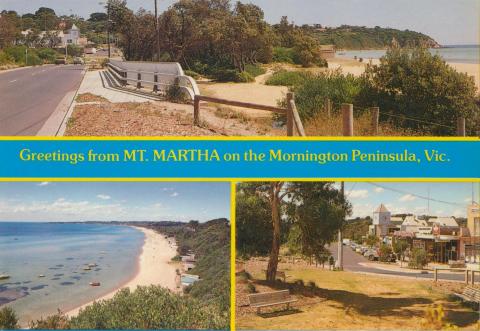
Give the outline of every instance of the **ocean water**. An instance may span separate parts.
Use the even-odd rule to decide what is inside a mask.
[[[13,307],[25,327],[29,321],[55,313],[59,309],[64,312],[77,307],[110,292],[133,277],[137,270],[137,261],[144,242],[144,233],[128,226],[78,223],[19,223],[0,222],[0,274],[5,273],[11,276],[8,280],[0,280],[0,306],[7,305]],[[86,264],[98,264],[89,271],[82,270]],[[88,284],[93,281],[102,283],[100,287],[93,287]]]
[[[480,64],[480,45],[468,45],[466,46],[447,46],[443,48],[434,49],[430,49],[430,53],[440,55],[444,60],[448,62],[459,63],[467,63]],[[378,59],[383,56],[387,52],[384,50],[352,50],[350,51],[340,51],[336,53],[336,57],[341,58],[354,58],[356,55],[358,58],[362,58],[366,60],[371,59]]]

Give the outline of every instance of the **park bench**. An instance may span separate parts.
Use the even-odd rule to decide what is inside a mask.
[[[467,302],[473,302],[477,304],[480,304],[480,288],[478,288],[471,286],[466,286],[464,290],[461,294],[457,293],[453,294],[458,297]]]
[[[289,290],[282,290],[280,291],[269,292],[254,294],[248,296],[250,306],[257,309],[257,314],[260,314],[261,308],[279,305],[286,305],[286,310],[290,310],[290,304],[299,301],[290,295]]]

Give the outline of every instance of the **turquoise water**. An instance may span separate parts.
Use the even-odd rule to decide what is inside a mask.
[[[472,45],[470,46],[454,46],[435,49],[430,49],[430,53],[440,55],[444,60],[448,62],[461,63],[469,63],[480,64],[480,45]],[[353,50],[351,51],[340,51],[336,53],[336,57],[343,58],[354,58],[356,55],[358,58],[362,58],[366,60],[371,59],[378,59],[383,56],[387,52],[384,50]]]
[[[0,306],[7,305],[15,309],[24,326],[29,321],[54,313],[59,309],[65,312],[110,292],[133,277],[136,272],[137,260],[143,246],[144,236],[142,232],[126,226],[91,224],[51,223],[20,223],[0,222],[0,274],[5,273],[11,276],[8,280],[0,280]],[[97,264],[90,271],[82,270],[88,264]],[[93,281],[102,283],[100,287],[93,287],[88,284]]]

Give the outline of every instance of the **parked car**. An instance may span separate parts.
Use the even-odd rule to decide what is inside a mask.
[[[358,247],[355,248],[355,252],[360,253],[362,253],[362,248],[358,246]]]
[[[343,239],[342,241],[343,245],[349,245],[351,241],[349,240],[351,239]]]
[[[73,64],[76,65],[82,65],[84,64],[84,60],[80,57],[75,57],[73,61]]]
[[[373,261],[377,261],[379,259],[379,255],[376,249],[367,249],[363,254],[368,260]]]
[[[64,57],[57,57],[55,61],[56,66],[57,65],[62,65],[60,64],[66,65],[67,63],[66,58]]]

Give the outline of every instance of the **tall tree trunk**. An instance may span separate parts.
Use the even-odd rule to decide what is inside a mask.
[[[280,244],[280,212],[279,208],[280,206],[280,202],[278,197],[278,193],[274,188],[271,201],[272,211],[272,216],[273,234],[272,245],[270,254],[269,259],[267,271],[267,281],[272,282],[276,281],[276,275],[277,271],[279,254]]]

